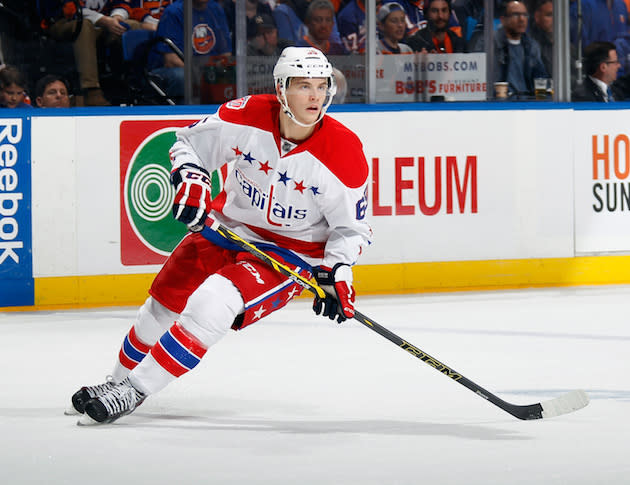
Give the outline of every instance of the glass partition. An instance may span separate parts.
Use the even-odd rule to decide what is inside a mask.
[[[388,103],[508,100],[523,101],[549,101],[554,99],[554,39],[553,0],[499,2],[471,0],[400,0],[396,2],[352,0],[334,3],[327,0],[312,0],[302,12],[303,20],[293,37],[289,38],[283,23],[284,12],[300,12],[293,2],[276,2],[274,16],[259,15],[258,32],[249,32],[246,39],[235,38],[235,45],[242,41],[247,55],[243,59],[246,64],[243,93],[273,92],[272,69],[280,49],[276,47],[271,55],[260,55],[271,41],[277,46],[290,45],[312,45],[325,51],[334,67],[340,90],[335,103]],[[230,76],[229,69],[227,75],[219,68],[219,85],[230,84],[237,77]],[[372,77],[367,65],[370,54],[374,57]],[[374,41],[370,42],[369,29],[374,31]],[[370,81],[374,95],[370,100]],[[250,4],[252,0],[235,0]],[[369,7],[373,9],[371,16],[367,15]]]
[[[180,0],[159,3],[149,29],[145,21],[119,20],[127,31],[114,35],[103,23],[90,24],[95,17],[78,13],[70,20],[88,29],[55,29],[68,20],[43,14],[39,5],[52,5],[56,2],[26,2],[14,0],[0,3],[0,63],[14,65],[26,73],[26,89],[34,99],[36,81],[47,74],[60,74],[69,81],[70,92],[78,100],[99,83],[110,104],[216,104],[245,94],[274,93],[272,69],[283,47],[291,45],[311,45],[324,50],[333,65],[340,89],[334,103],[395,103],[513,101],[568,101],[585,98],[584,86],[612,87],[617,101],[630,97],[630,34],[628,30],[628,12],[623,0],[613,0],[596,8],[591,0],[530,0],[501,2],[496,0]],[[97,42],[88,56],[77,48],[87,30],[95,29]],[[601,60],[590,44],[607,41],[613,48]],[[86,57],[96,57],[90,76],[85,75]],[[594,75],[593,62],[605,72]],[[99,10],[105,2],[87,2]],[[81,6],[79,0],[64,2]]]

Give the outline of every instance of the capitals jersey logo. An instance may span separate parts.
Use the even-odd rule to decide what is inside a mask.
[[[196,53],[202,55],[210,54],[210,52],[216,44],[216,38],[213,29],[207,24],[197,24],[193,29],[192,38],[193,36],[193,48]]]
[[[308,216],[308,209],[295,206],[287,202],[282,203],[274,197],[274,190],[278,188],[272,184],[267,194],[257,183],[247,177],[240,169],[236,168],[234,171],[235,178],[242,190],[243,195],[249,199],[251,206],[263,211],[266,215],[266,221],[273,226],[284,226],[289,227],[295,222],[303,220]],[[284,173],[275,175],[279,176],[283,186],[293,185],[292,190],[299,191],[302,195],[307,189],[302,180],[298,183],[288,184],[286,183],[292,179]],[[260,168],[266,174],[272,170],[267,160],[265,163],[259,162]],[[313,195],[319,194],[316,188],[312,187]],[[256,159],[247,154],[252,161]]]

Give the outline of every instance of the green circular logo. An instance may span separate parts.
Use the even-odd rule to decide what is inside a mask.
[[[134,154],[127,169],[125,184],[125,200],[128,218],[137,237],[149,248],[157,253],[167,256],[175,247],[187,232],[186,226],[172,218],[172,205],[174,197],[174,189],[169,181],[171,165],[169,157],[169,150],[176,139],[174,128],[168,128],[152,134],[140,145]]]

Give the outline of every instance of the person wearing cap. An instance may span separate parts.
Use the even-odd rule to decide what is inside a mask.
[[[246,36],[248,41],[257,35],[259,17],[262,15],[272,16],[272,9],[268,3],[258,0],[245,0],[246,29]],[[222,6],[226,16],[228,25],[232,34],[232,51],[236,53],[236,4],[236,0],[225,0],[218,3]]]
[[[382,5],[377,13],[377,22],[379,34],[376,51],[377,54],[406,54],[414,52],[407,44],[400,42],[404,37],[406,29],[406,15],[402,6],[396,2],[390,2]]]
[[[248,40],[247,56],[279,56],[284,48],[289,46],[287,40],[278,40],[278,30],[271,15],[265,14],[255,16],[254,20],[256,24],[256,34]]]
[[[426,0],[424,6],[424,13],[428,23],[426,28],[419,30],[405,41],[414,51],[418,52],[441,53],[459,53],[465,51],[465,42],[459,34],[453,28],[449,27],[452,11],[451,0]]]

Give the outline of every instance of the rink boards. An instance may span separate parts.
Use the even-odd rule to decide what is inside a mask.
[[[362,140],[370,169],[369,212],[374,238],[355,270],[358,293],[396,293],[466,289],[630,283],[630,225],[627,220],[630,209],[630,144],[625,103],[614,106],[545,104],[464,104],[338,106],[330,114],[354,130]],[[169,215],[172,190],[168,183],[168,150],[176,129],[215,111],[215,106],[165,108],[117,108],[62,110],[14,110],[0,120],[0,307],[40,307],[139,304],[145,297],[151,279],[185,230]],[[214,185],[220,188],[221,174],[215,174]]]

